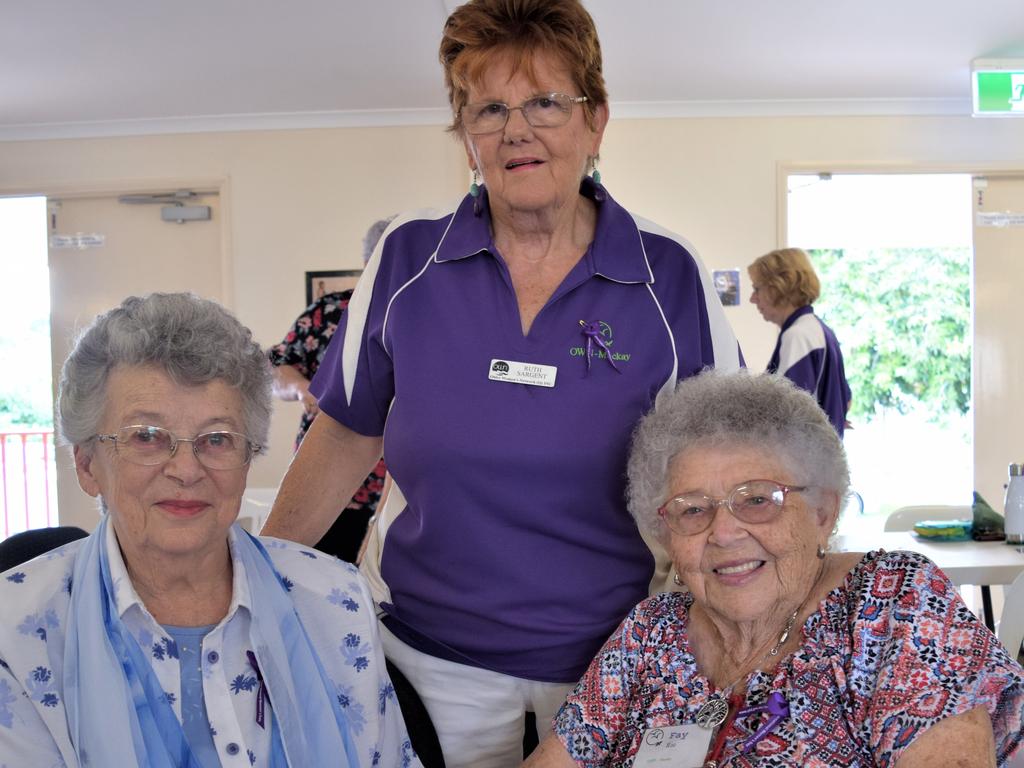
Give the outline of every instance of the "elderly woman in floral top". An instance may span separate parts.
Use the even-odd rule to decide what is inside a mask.
[[[828,543],[848,487],[848,469],[839,438],[812,397],[781,377],[709,372],[686,381],[639,426],[629,464],[630,507],[639,524],[657,533],[671,554],[682,591],[656,595],[637,605],[607,642],[555,718],[554,731],[527,763],[532,768],[563,766],[900,766],[1003,766],[1021,750],[1024,691],[1021,668],[965,606],[948,578],[926,558],[909,552],[830,553]]]
[[[248,330],[220,306],[188,294],[157,294],[128,300],[100,317],[80,336],[62,371],[58,407],[62,437],[72,445],[79,484],[100,502],[101,522],[89,537],[4,573],[0,586],[0,766],[128,766],[202,768],[214,766],[418,766],[384,664],[371,600],[365,582],[351,566],[282,540],[254,538],[235,524],[251,458],[262,451],[270,416],[270,370]]]

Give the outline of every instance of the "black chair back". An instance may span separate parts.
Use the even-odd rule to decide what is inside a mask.
[[[415,689],[406,677],[390,660],[386,660],[386,666],[394,688],[412,745],[424,768],[445,768],[444,758],[436,732],[426,708]]]
[[[0,543],[0,573],[72,541],[85,537],[89,534],[83,529],[73,526],[57,526],[48,528],[32,529],[12,535]]]

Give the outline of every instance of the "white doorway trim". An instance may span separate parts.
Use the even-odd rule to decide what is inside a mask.
[[[0,185],[0,197],[45,196],[48,200],[52,198],[74,199],[126,194],[150,194],[178,189],[187,189],[219,195],[220,201],[220,267],[222,290],[222,302],[226,308],[235,311],[234,243],[232,217],[232,185],[230,177],[165,177],[167,178],[97,180],[77,183],[56,182],[29,185],[25,184]]]
[[[795,175],[835,174],[892,175],[964,174],[976,176],[1021,177],[1024,171],[1019,165],[1001,164],[931,164],[925,165],[882,163],[875,164],[822,161],[818,162],[778,161],[776,168],[776,248],[786,247],[788,235],[788,176]]]

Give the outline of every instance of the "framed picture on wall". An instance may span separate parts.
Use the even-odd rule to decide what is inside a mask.
[[[738,269],[730,270],[713,270],[713,281],[715,289],[724,307],[725,306],[738,306],[740,303],[739,290],[740,292],[740,273]]]
[[[328,271],[305,271],[305,293],[307,306],[328,293],[338,292],[354,288],[363,270],[332,270]]]

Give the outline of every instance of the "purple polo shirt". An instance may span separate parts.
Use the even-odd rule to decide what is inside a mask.
[[[430,654],[532,680],[574,682],[618,622],[647,593],[655,561],[626,509],[624,469],[631,432],[640,416],[679,380],[710,366],[738,368],[740,351],[705,270],[680,239],[631,215],[587,179],[580,190],[599,206],[594,242],[539,313],[524,338],[508,268],[492,241],[485,191],[480,216],[468,195],[455,210],[410,214],[394,221],[367,267],[312,386],[324,412],[362,435],[384,435],[384,457],[406,507],[386,528],[378,562],[363,562],[372,583],[378,574],[388,590],[381,598],[388,626],[407,643]],[[556,368],[553,388],[489,379],[493,360]],[[597,324],[604,347],[585,335],[581,322]]]
[[[843,358],[839,343],[833,331],[815,315],[811,304],[796,310],[783,323],[776,345],[767,367],[768,373],[780,373],[800,387],[814,395],[842,439],[846,415],[851,398],[851,391],[846,379]]]

